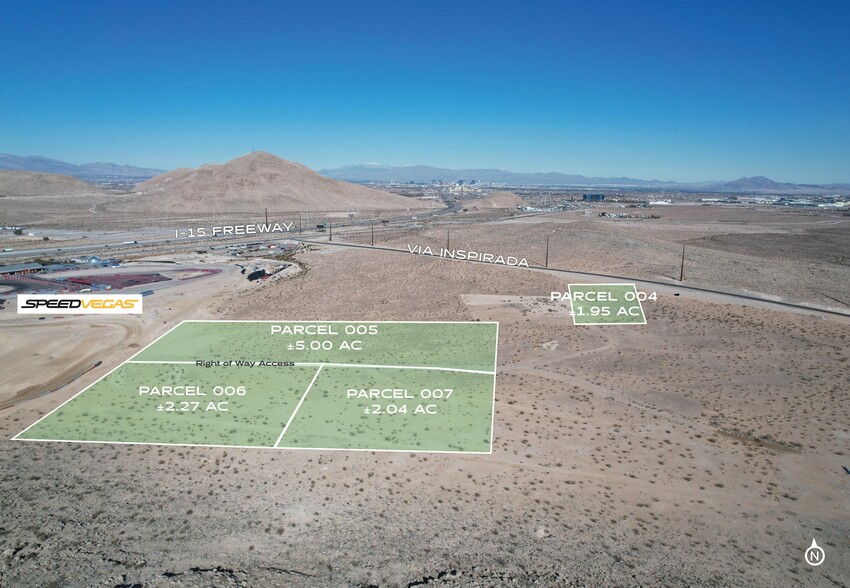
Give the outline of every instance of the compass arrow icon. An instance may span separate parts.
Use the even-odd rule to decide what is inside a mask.
[[[825,556],[824,550],[817,544],[815,539],[813,538],[811,546],[805,551],[805,562],[812,566],[819,566],[824,562]]]

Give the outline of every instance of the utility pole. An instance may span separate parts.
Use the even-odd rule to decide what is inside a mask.
[[[371,246],[374,246],[374,218],[371,223]]]
[[[450,229],[447,229],[447,230],[446,251],[448,252],[449,251],[450,241]]]
[[[685,247],[683,243],[682,250],[681,262],[680,271],[680,276],[679,281],[682,282],[683,280],[684,265],[685,255]]]
[[[303,233],[302,232],[302,215],[299,211],[299,234]]]
[[[268,210],[269,209],[265,208],[265,224],[268,225]]]
[[[329,242],[332,242],[332,221],[329,221]]]
[[[549,244],[550,236],[548,233],[546,236],[545,263],[545,267],[548,268],[549,248]]]

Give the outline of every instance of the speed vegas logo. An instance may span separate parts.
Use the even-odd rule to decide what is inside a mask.
[[[105,295],[94,294],[90,295],[65,294],[61,295],[17,295],[17,314],[55,315],[60,314],[142,314],[142,298],[141,294]]]

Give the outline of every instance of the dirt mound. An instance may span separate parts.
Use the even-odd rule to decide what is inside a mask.
[[[0,171],[0,196],[32,196],[57,195],[103,194],[99,188],[82,180],[69,176],[56,174],[21,171]]]
[[[340,210],[351,211],[376,209],[395,210],[434,208],[438,205],[324,177],[304,166],[264,152],[254,152],[222,164],[207,164],[195,169],[177,169],[155,177],[137,186],[135,196],[123,198],[120,207],[129,210],[162,210],[186,212],[240,212],[261,210],[280,211]]]
[[[506,191],[497,191],[489,194],[485,197],[472,200],[465,200],[464,205],[469,208],[488,209],[512,209],[518,206],[525,206],[525,201],[521,198],[512,192]]]

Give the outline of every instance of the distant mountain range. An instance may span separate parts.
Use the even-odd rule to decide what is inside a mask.
[[[620,177],[593,177],[555,172],[537,173],[525,173],[496,169],[451,169],[417,165],[401,166],[390,166],[379,164],[359,164],[318,171],[325,177],[338,180],[361,183],[377,182],[382,183],[430,183],[435,180],[450,182],[475,180],[480,183],[508,186],[537,186],[595,188],[623,188],[738,193],[803,194],[825,195],[830,194],[850,194],[850,184],[828,184],[820,185],[780,183],[761,176],[748,177],[726,182],[704,182],[688,183]],[[101,180],[116,178],[131,179],[130,185],[163,174],[164,170],[100,162],[77,165],[41,156],[22,156],[0,153],[0,170],[26,171],[67,175],[101,184]]]
[[[647,180],[625,177],[592,177],[554,172],[542,173],[524,173],[495,169],[467,169],[457,170],[416,165],[406,166],[388,166],[380,164],[360,164],[320,170],[320,174],[334,179],[365,183],[371,182],[430,183],[435,180],[450,182],[475,180],[480,183],[513,186],[555,186],[625,188],[639,188],[673,190],[740,193],[807,194],[850,194],[850,184],[809,185],[777,182],[761,176],[742,178],[727,182],[707,182],[689,183],[655,180]]]
[[[112,177],[146,179],[162,174],[165,170],[137,167],[133,166],[99,162],[76,165],[40,156],[19,156],[8,154],[0,154],[0,170],[26,171],[66,175],[84,179],[108,178]]]
[[[319,172],[327,177],[349,181],[366,182],[374,182],[429,183],[435,180],[454,182],[461,180],[468,182],[474,179],[482,183],[514,185],[596,185],[602,184],[635,186],[662,183],[655,181],[648,181],[631,178],[609,178],[591,177],[553,172],[543,173],[521,173],[497,169],[466,169],[458,170],[417,165],[403,166],[386,166],[379,164],[356,164],[333,169],[324,169]]]
[[[739,192],[807,193],[834,193],[839,192],[843,193],[850,189],[850,184],[831,184],[817,185],[786,183],[777,182],[762,176],[742,178],[728,182],[709,184],[712,189],[720,191]]]

